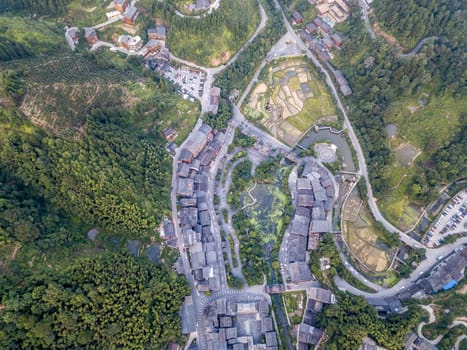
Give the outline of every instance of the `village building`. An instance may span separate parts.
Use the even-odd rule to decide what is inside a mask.
[[[167,141],[172,142],[178,135],[178,133],[173,128],[169,127],[165,129],[164,129],[162,133],[164,137]]]
[[[340,34],[336,33],[335,33],[330,36],[330,37],[336,47],[341,47],[344,41],[344,40]]]
[[[151,55],[156,55],[163,51],[165,49],[165,45],[163,41],[150,39],[142,49],[142,53],[144,57],[147,57]]]
[[[319,329],[309,325],[302,323],[298,326],[297,335],[297,339],[298,343],[308,344],[312,344],[314,345],[318,344],[318,343],[323,335],[323,331]]]
[[[327,23],[321,18],[320,17],[316,17],[313,21],[313,23],[317,26],[318,30],[321,34],[325,35],[331,32],[332,30],[331,26]]]
[[[297,283],[309,281],[313,279],[312,275],[307,263],[303,261],[299,261],[301,262],[295,262],[291,263],[288,265],[288,269],[290,277],[291,282],[293,283]]]
[[[134,6],[128,6],[124,13],[124,15],[123,22],[130,25],[133,25],[139,13],[138,9]]]
[[[80,36],[80,32],[79,32],[78,28],[74,27],[67,29],[66,34],[72,41],[75,44],[77,44],[79,40]]]
[[[450,255],[434,267],[430,273],[430,275],[417,284],[424,289],[426,293],[432,294],[444,290],[448,290],[456,286],[464,277],[467,264],[467,246]]]
[[[153,28],[149,28],[147,31],[148,39],[153,40],[162,40],[162,41],[166,40],[166,26],[162,24],[160,24]]]
[[[343,74],[340,70],[334,70],[333,72],[342,94],[346,97],[352,94],[352,92],[350,88],[346,79]]]
[[[328,22],[335,23],[339,23],[345,21],[348,17],[350,13],[350,9],[346,2],[342,0],[318,0],[318,3],[316,7],[318,15],[322,18],[325,18]]]
[[[209,8],[210,4],[209,0],[196,0],[194,4],[194,10],[196,11],[207,10]]]
[[[110,11],[112,12],[107,12],[106,15],[108,21],[112,20],[116,18],[119,18],[121,15],[122,14],[118,11]]]
[[[407,336],[404,343],[404,349],[407,350],[437,350],[438,348],[424,339],[417,336],[415,333],[411,332]]]
[[[308,34],[312,34],[318,31],[318,28],[316,24],[312,22],[311,22],[306,25],[305,29]]]
[[[320,302],[324,304],[334,304],[336,303],[336,299],[334,295],[331,291],[326,289],[314,287],[310,288],[309,289],[309,298],[316,301]]]
[[[220,88],[218,87],[212,87],[210,93],[210,102],[209,107],[211,113],[216,114],[218,113],[219,102],[220,92]]]
[[[313,233],[312,231],[309,235],[308,240],[308,250],[315,250],[318,248],[319,240],[320,236],[319,233]]]
[[[118,37],[117,42],[119,47],[126,49],[130,51],[136,51],[142,48],[142,40],[140,36],[139,36],[122,35]]]
[[[194,182],[193,179],[187,178],[178,178],[177,181],[177,195],[183,196],[186,197],[192,197],[193,193]]]
[[[95,29],[91,27],[85,27],[84,30],[84,35],[85,39],[89,45],[91,45],[95,44],[98,40],[98,38],[97,33]]]
[[[299,24],[303,22],[303,17],[298,11],[294,11],[292,15],[292,18],[295,24]]]
[[[128,0],[114,0],[114,5],[115,9],[121,13],[125,12],[129,4]]]

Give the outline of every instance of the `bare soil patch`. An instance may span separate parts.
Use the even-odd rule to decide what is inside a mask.
[[[403,167],[407,167],[413,164],[413,163],[416,158],[421,152],[415,147],[409,143],[404,143],[399,146],[393,150],[395,154],[396,158],[396,159]]]

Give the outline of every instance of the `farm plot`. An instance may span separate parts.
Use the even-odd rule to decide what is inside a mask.
[[[361,202],[360,195],[355,188],[344,209],[343,224],[343,235],[351,252],[358,261],[371,271],[376,272],[381,272],[386,270],[390,264],[390,258],[392,254],[392,250],[377,240],[380,234],[375,226],[372,216]]]
[[[329,94],[323,84],[317,78],[310,65],[302,57],[278,62],[266,68],[266,78],[255,86],[244,109],[248,117],[261,125],[275,136],[290,145],[294,145],[313,124],[323,117],[335,116],[336,112]]]

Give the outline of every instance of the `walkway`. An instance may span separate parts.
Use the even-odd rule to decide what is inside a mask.
[[[430,305],[420,305],[420,307],[427,311],[429,314],[429,321],[427,322],[420,322],[417,328],[417,332],[419,337],[425,340],[430,343],[430,344],[435,345],[439,343],[443,337],[442,335],[439,335],[436,339],[432,340],[430,340],[424,337],[422,330],[425,325],[433,324],[436,320],[433,310]]]

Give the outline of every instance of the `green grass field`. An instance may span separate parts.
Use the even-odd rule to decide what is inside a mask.
[[[320,93],[317,98],[310,98],[305,101],[302,111],[298,115],[288,118],[287,121],[302,132],[306,132],[317,120],[324,116],[325,116],[337,113],[333,105],[332,106],[332,101],[329,95],[323,86],[319,86],[322,85],[317,83],[309,85],[314,85],[318,88]]]

